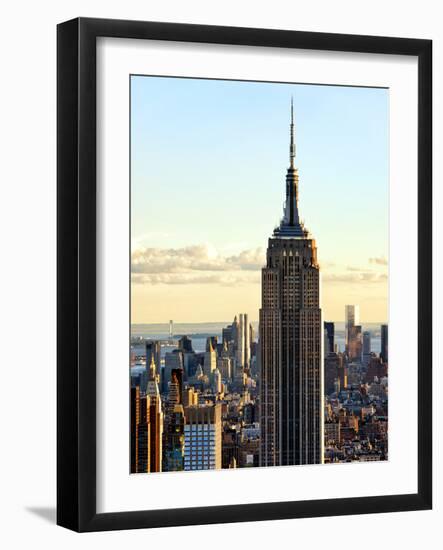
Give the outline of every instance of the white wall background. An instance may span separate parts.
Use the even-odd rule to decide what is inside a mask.
[[[435,256],[434,281],[442,276],[442,251],[438,249],[443,227],[439,214],[443,205],[442,187],[443,163],[440,155],[443,148],[443,41],[442,10],[437,0],[402,0],[359,2],[343,0],[320,0],[309,2],[278,0],[272,2],[225,0],[216,4],[203,0],[138,2],[134,0],[77,0],[32,2],[28,0],[5,3],[1,12],[0,159],[0,254],[3,261],[0,273],[0,369],[2,380],[0,387],[0,540],[7,549],[31,546],[51,548],[93,548],[102,543],[111,549],[130,545],[179,547],[184,549],[225,548],[233,544],[267,548],[288,544],[294,548],[320,549],[329,546],[357,545],[384,548],[416,548],[441,539],[443,489],[438,467],[434,468],[435,488],[435,509],[430,512],[420,512],[256,523],[77,535],[54,525],[55,511],[55,258],[56,40],[55,27],[57,23],[77,16],[101,17],[276,28],[300,30],[430,38],[434,40],[434,168]],[[441,291],[435,287],[435,343],[434,347],[435,393],[435,437],[441,429],[442,407],[438,401],[441,391],[441,311],[443,307]],[[435,464],[442,460],[441,441],[435,440]]]

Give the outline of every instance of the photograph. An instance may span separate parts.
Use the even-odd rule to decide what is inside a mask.
[[[389,88],[307,84],[303,83],[248,81],[131,74],[129,78],[130,158],[130,341],[128,356],[130,404],[129,448],[131,473],[159,473],[280,466],[327,465],[354,462],[363,463],[389,460],[388,444],[389,220]]]
[[[438,283],[443,280],[443,184],[443,98],[443,30],[440,3],[430,0],[409,6],[402,0],[367,5],[341,0],[251,2],[65,0],[61,2],[23,0],[3,5],[2,62],[5,84],[1,87],[3,154],[2,236],[2,415],[1,546],[7,550],[33,549],[40,540],[46,550],[136,549],[225,550],[227,546],[271,550],[290,545],[296,550],[337,550],[356,543],[381,550],[438,548],[443,522],[443,484],[433,475],[443,461],[442,429],[443,296]]]

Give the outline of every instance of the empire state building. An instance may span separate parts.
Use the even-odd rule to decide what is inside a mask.
[[[260,310],[260,423],[261,430],[260,457],[260,466],[273,466],[323,463],[323,371],[322,348],[322,316],[320,306],[320,285],[316,243],[300,220],[298,205],[298,193],[299,177],[295,162],[293,107],[291,100],[290,146],[290,163],[286,177],[286,197],[282,221],[269,238],[265,266],[262,270],[262,306]]]

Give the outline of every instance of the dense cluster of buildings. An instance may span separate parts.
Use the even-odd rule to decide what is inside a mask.
[[[216,336],[207,336],[205,352],[198,352],[193,349],[191,337],[183,336],[178,340],[177,348],[162,355],[160,341],[145,341],[145,353],[132,356],[131,381],[131,472],[149,472],[212,469],[257,466],[259,462],[259,430],[257,406],[258,389],[257,348],[253,329],[246,314],[240,314],[232,323],[223,329],[221,342]]]
[[[286,176],[286,197],[282,220],[268,241],[265,266],[262,270],[262,289],[258,341],[246,314],[242,314],[222,330],[221,339],[211,335],[207,337],[205,351],[194,351],[191,337],[182,336],[175,347],[163,355],[161,341],[143,341],[144,351],[132,356],[131,381],[131,472],[150,472],[289,465],[358,460],[382,460],[387,458],[388,348],[388,325],[381,326],[381,352],[377,355],[371,350],[371,332],[362,331],[357,305],[345,306],[345,344],[343,352],[336,346],[334,322],[323,322],[320,304],[320,272],[315,241],[300,219],[298,205],[298,171],[296,167],[293,114],[291,107],[289,167]],[[169,338],[173,337],[171,320]]]
[[[388,455],[388,325],[380,325],[381,349],[379,355],[371,350],[371,332],[362,330],[359,320],[359,307],[354,305],[347,305],[345,309],[345,352],[339,352],[334,340],[334,324],[324,323],[324,391],[325,395],[324,462],[386,460]]]

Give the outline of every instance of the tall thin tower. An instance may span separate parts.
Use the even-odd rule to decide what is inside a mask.
[[[147,389],[146,393],[149,398],[149,419],[150,423],[149,446],[149,451],[150,455],[149,459],[150,469],[151,472],[162,472],[162,451],[163,429],[163,415],[161,398],[157,382],[155,363],[153,357],[151,357],[151,362],[149,366],[150,377],[147,385]]]
[[[249,369],[250,365],[250,326],[249,322],[248,315],[246,312],[244,315],[244,367],[248,369]]]
[[[347,348],[350,343],[352,332],[353,327],[359,325],[359,305],[345,305],[345,344]]]
[[[322,315],[320,307],[320,275],[315,241],[300,220],[298,205],[298,171],[295,167],[295,151],[293,105],[291,100],[290,146],[289,165],[286,177],[286,197],[282,221],[268,241],[266,265],[262,270],[262,306],[260,310],[260,418],[261,433],[260,466],[269,466],[323,463],[323,402]]]
[[[236,359],[236,363],[237,369],[243,370],[245,363],[245,321],[244,314],[240,312],[239,317],[239,325],[237,341]]]

